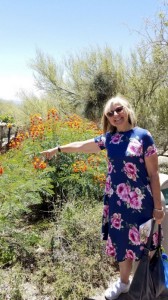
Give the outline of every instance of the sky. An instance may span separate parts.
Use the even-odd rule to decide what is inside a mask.
[[[30,67],[30,61],[36,57],[37,48],[45,54],[53,57],[56,62],[61,63],[62,60],[72,54],[78,54],[85,49],[108,46],[115,51],[120,51],[124,54],[129,53],[130,49],[133,49],[140,39],[140,37],[135,30],[141,31],[147,18],[152,19],[161,8],[162,0],[0,0],[0,99],[9,100],[19,100],[19,93],[22,89],[28,92],[33,92],[38,95],[38,91],[34,84],[33,70]]]

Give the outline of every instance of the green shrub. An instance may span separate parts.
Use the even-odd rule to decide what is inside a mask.
[[[0,192],[0,229],[4,234],[4,241],[1,247],[0,264],[20,261],[23,268],[33,265],[36,270],[35,275],[35,280],[41,293],[45,294],[46,283],[51,284],[58,299],[80,299],[89,294],[92,290],[100,285],[105,285],[109,277],[113,272],[113,268],[110,267],[109,260],[105,258],[100,240],[101,214],[102,204],[98,204],[102,199],[106,168],[106,160],[104,150],[99,155],[78,153],[68,154],[60,153],[47,163],[39,154],[42,150],[74,141],[87,139],[97,136],[100,132],[95,124],[75,116],[60,119],[57,112],[51,110],[47,118],[43,121],[39,115],[32,117],[30,127],[26,133],[19,132],[17,137],[12,142],[9,151],[0,157],[1,172],[0,177],[0,183],[3,188]],[[51,222],[55,222],[56,228],[55,233],[48,237],[49,228],[47,234],[47,242],[43,241],[42,233],[38,223],[41,217],[38,213],[43,204],[50,210]],[[40,261],[35,249],[41,244],[47,256]],[[34,219],[28,218],[37,213],[36,223],[30,230],[27,223]],[[12,252],[9,251],[9,245],[13,245]],[[47,249],[51,240],[51,250]]]

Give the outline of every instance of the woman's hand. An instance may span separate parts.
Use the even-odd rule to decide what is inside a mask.
[[[153,212],[153,217],[159,225],[160,224],[161,224],[164,218],[165,214],[164,209],[163,211],[163,207],[162,209],[158,210],[160,209],[154,209]]]
[[[58,151],[58,149],[56,148],[52,148],[41,152],[39,153],[42,154],[46,159],[50,160]]]

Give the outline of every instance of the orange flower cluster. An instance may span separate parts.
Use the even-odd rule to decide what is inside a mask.
[[[45,162],[37,157],[34,157],[33,165],[35,169],[41,169],[42,170],[46,168],[47,166],[46,162]]]
[[[51,131],[56,130],[53,128],[53,124],[54,126],[60,118],[59,119],[59,115],[57,109],[53,108],[49,110],[47,116],[47,122],[45,123],[45,127],[47,131]]]
[[[86,128],[86,130],[92,130],[90,129],[97,131],[98,129],[97,125],[95,124],[97,123],[92,122],[88,122]]]
[[[0,167],[0,174],[1,176],[4,172],[4,169],[1,165]]]
[[[42,119],[40,115],[38,114],[36,114],[32,116],[31,117],[30,124],[31,122],[30,129],[30,135],[33,139],[33,140],[37,138],[38,137],[42,138],[44,134],[44,127]]]
[[[9,145],[10,148],[19,148],[21,144],[21,141],[22,143],[25,139],[26,137],[27,139],[29,135],[27,131],[24,135],[24,133],[18,133],[16,137],[13,139],[11,141]]]
[[[55,108],[53,108],[49,110],[47,116],[47,118],[48,120],[53,119],[57,121],[58,119],[59,121],[59,117],[58,112]]]
[[[106,178],[105,174],[98,174],[100,175],[96,175],[95,174],[94,179],[97,183],[98,181],[99,183],[102,188],[105,184]]]
[[[82,124],[83,126],[83,121],[78,115],[74,114],[72,116],[68,117],[68,120],[64,123],[68,125],[68,127],[72,128],[76,128],[77,129],[81,127]]]
[[[97,135],[99,135],[103,134],[103,131],[100,129],[99,128],[96,132]]]
[[[87,166],[85,162],[83,161],[76,161],[73,165],[73,172],[77,173],[81,172],[85,172],[87,170]]]
[[[93,155],[90,155],[87,160],[89,164],[89,165],[94,166],[98,166],[100,164],[101,160],[101,158],[97,156]]]

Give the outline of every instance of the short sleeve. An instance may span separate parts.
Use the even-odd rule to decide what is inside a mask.
[[[107,149],[106,148],[106,136],[105,135],[101,135],[99,136],[94,138],[95,144],[96,142],[101,150]]]
[[[144,155],[146,157],[148,157],[156,153],[157,153],[157,149],[154,142],[153,138],[149,131],[146,131],[146,135],[145,133],[143,141]]]

